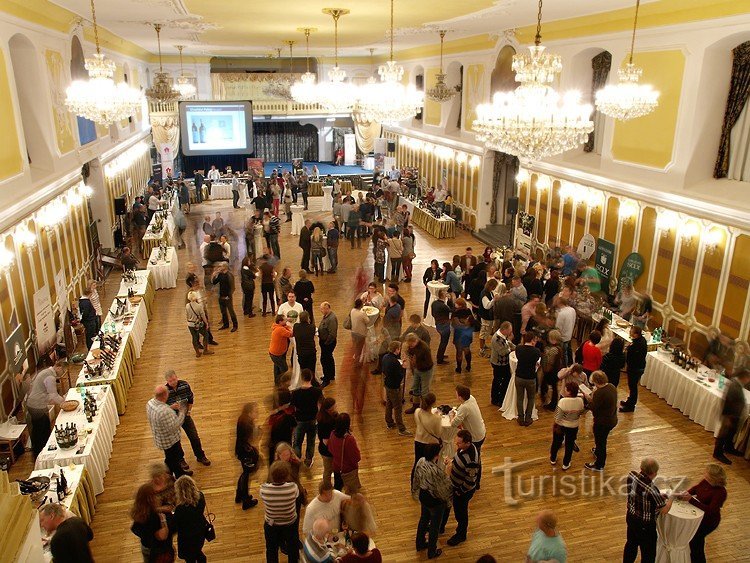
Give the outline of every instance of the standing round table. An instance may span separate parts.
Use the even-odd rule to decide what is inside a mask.
[[[373,361],[378,358],[377,334],[375,330],[375,325],[380,315],[380,311],[378,308],[371,306],[365,306],[361,309],[367,316],[368,321],[367,324],[367,340],[368,360]]]
[[[322,189],[323,195],[322,211],[332,211],[332,206],[333,200],[332,196],[333,186],[325,186]]]
[[[263,236],[263,226],[260,224],[256,224],[254,228],[254,238],[255,254],[256,258],[262,257],[265,252],[265,242]]]
[[[667,514],[659,516],[657,520],[657,533],[658,537],[657,544],[656,563],[690,563],[690,549],[689,544],[698,529],[704,515],[702,510],[685,501],[675,500],[670,510]]]
[[[503,413],[503,417],[508,420],[513,420],[518,417],[516,396],[517,398],[517,394],[515,386],[515,374],[518,361],[515,352],[512,352],[509,357],[509,363],[511,370],[511,376],[509,383],[502,405],[499,410]],[[532,420],[538,420],[538,410],[535,404],[532,410]],[[524,408],[527,403],[524,401]]]
[[[438,280],[427,282],[427,288],[430,293],[430,297],[427,310],[427,314],[423,321],[423,325],[435,328],[435,321],[431,311],[432,304],[436,300],[440,290],[446,290],[450,287]]]
[[[299,235],[302,227],[304,226],[304,205],[291,205],[292,218],[291,231],[291,235]]]

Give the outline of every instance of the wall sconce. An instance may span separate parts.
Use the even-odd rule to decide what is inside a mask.
[[[432,143],[425,142],[422,147],[424,152],[427,154],[431,154],[435,151],[435,147]]]
[[[6,273],[11,270],[15,261],[15,255],[11,252],[5,247],[5,242],[4,239],[0,248],[0,273]]]
[[[520,168],[516,176],[516,180],[519,185],[529,182],[530,178],[530,173],[528,169]],[[539,184],[540,180],[543,176],[539,174],[537,181],[537,188],[539,188]]]
[[[67,217],[68,211],[67,206],[63,204],[61,198],[48,204],[39,211],[37,215],[37,222],[45,229],[50,230],[63,221]]]
[[[690,221],[682,224],[680,231],[680,238],[683,245],[690,246],[694,239],[698,236],[699,232],[698,226],[694,222]]]
[[[552,185],[552,180],[549,176],[543,175],[537,175],[536,187],[538,191],[545,191],[550,189]],[[528,181],[528,177],[524,182]],[[528,176],[528,171],[527,174]]]
[[[68,193],[66,198],[69,207],[77,207],[81,205],[84,200],[83,196],[77,188],[72,188]]]
[[[567,181],[563,180],[560,185],[559,192],[560,200],[564,203],[569,200],[574,200],[575,185]]]
[[[454,150],[447,147],[441,146],[437,146],[434,150],[435,156],[442,160],[452,160],[454,157]]]
[[[663,237],[666,237],[672,229],[676,227],[678,220],[677,214],[671,211],[663,211],[658,214],[656,221],[656,230],[660,232]]]
[[[79,192],[84,198],[89,199],[91,198],[94,192],[92,188],[84,183],[83,182],[79,185],[78,190]]]
[[[408,145],[409,139],[407,136],[403,135],[399,137],[399,142],[404,145]]]
[[[704,243],[707,254],[712,254],[717,251],[719,246],[724,238],[723,234],[721,229],[717,228],[707,229],[706,228],[704,236]]]
[[[422,149],[423,145],[421,141],[419,139],[411,138],[409,141],[409,147],[412,149],[417,151]]]
[[[468,159],[468,155],[465,153],[461,152],[457,152],[456,157],[456,163],[459,165],[464,165],[467,163]]]
[[[472,168],[478,168],[481,164],[481,160],[479,156],[475,155],[473,155],[469,160],[469,167]]]
[[[14,238],[17,243],[25,248],[30,250],[36,247],[37,241],[36,234],[31,232],[25,224],[21,224],[16,227],[14,234]]]
[[[590,208],[594,209],[603,205],[604,199],[604,194],[597,190],[590,188],[586,196],[586,203]]]
[[[625,223],[629,222],[632,218],[636,216],[638,212],[638,207],[636,203],[630,200],[626,200],[621,202],[619,210],[619,216],[621,220]]]

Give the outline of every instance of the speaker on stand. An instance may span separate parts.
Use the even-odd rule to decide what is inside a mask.
[[[516,225],[516,217],[518,213],[519,207],[519,198],[514,196],[510,196],[507,201],[507,213],[511,215],[509,245],[512,249],[514,246],[514,241]]]

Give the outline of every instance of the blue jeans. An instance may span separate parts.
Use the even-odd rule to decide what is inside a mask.
[[[328,247],[328,256],[331,266],[331,271],[336,271],[338,264],[338,254],[337,256],[338,247]]]
[[[438,362],[443,362],[444,360],[445,352],[450,339],[451,330],[450,323],[443,323],[439,324],[436,324],[436,329],[440,336],[440,342],[438,348],[436,357]]]
[[[303,441],[306,437],[307,443],[306,445],[305,460],[312,460],[315,448],[316,432],[316,423],[315,419],[310,421],[298,421],[297,425],[295,428],[293,440],[293,447],[298,457],[302,458],[301,451]]]

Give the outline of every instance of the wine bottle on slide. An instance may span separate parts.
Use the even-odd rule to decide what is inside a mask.
[[[201,119],[199,131],[200,143],[204,143],[206,142],[205,137],[206,129]]]
[[[192,134],[192,139],[193,143],[199,143],[199,132],[195,122],[193,122],[191,130]]]

